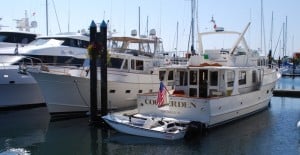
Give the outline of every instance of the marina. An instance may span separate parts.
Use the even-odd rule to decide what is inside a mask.
[[[234,14],[241,13],[239,19],[233,15],[219,15],[220,6],[214,5],[208,8],[219,8],[214,10],[199,9],[202,5],[212,3],[190,0],[188,5],[182,2],[171,3],[169,8],[165,8],[165,2],[159,2],[160,11],[152,4],[145,2],[124,1],[124,5],[112,1],[96,8],[102,11],[103,18],[99,21],[92,19],[95,12],[90,12],[96,3],[88,8],[83,5],[72,4],[91,14],[83,16],[83,12],[76,15],[76,20],[71,20],[71,9],[62,8],[67,12],[60,15],[68,14],[67,31],[62,32],[57,11],[53,0],[50,6],[54,6],[54,12],[49,14],[48,1],[41,0],[46,7],[38,11],[46,12],[42,21],[47,29],[39,29],[36,19],[41,20],[34,10],[25,10],[25,18],[17,19],[11,16],[16,24],[15,30],[7,30],[11,26],[1,25],[10,23],[1,17],[15,11],[6,10],[0,18],[0,155],[90,154],[94,155],[103,154],[256,154],[300,154],[300,78],[299,74],[300,64],[300,49],[294,49],[294,36],[299,32],[287,31],[294,26],[288,26],[287,14],[279,33],[277,44],[273,43],[273,11],[271,20],[269,42],[267,48],[264,9],[264,3],[248,2],[244,7],[241,3],[236,6],[232,5],[226,14],[240,9],[255,8],[255,12],[261,12],[252,19],[252,9],[249,20],[239,11]],[[53,19],[54,13],[59,30],[53,31],[53,23],[49,24],[49,17]],[[173,19],[177,19],[175,37],[171,40],[174,23]],[[179,18],[184,18],[181,22],[186,23],[179,29]],[[207,12],[214,13],[207,21]],[[85,17],[91,17],[89,27]],[[59,7],[67,5],[59,1]],[[42,30],[47,35],[37,34]],[[107,18],[106,10],[111,7]],[[235,18],[240,20],[232,24]],[[138,19],[132,18],[138,14]],[[174,6],[181,7],[174,10]],[[160,21],[158,25],[152,23]],[[289,6],[287,11],[294,6]]]

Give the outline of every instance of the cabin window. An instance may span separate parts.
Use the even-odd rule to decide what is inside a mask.
[[[159,71],[159,80],[162,81],[163,81],[165,77],[166,71]]]
[[[233,87],[234,81],[234,72],[232,71],[228,71],[227,74],[227,86],[229,87]]]
[[[136,70],[143,70],[143,61],[139,60],[131,60],[131,69]]]
[[[255,70],[253,71],[252,72],[252,82],[255,83],[257,82],[257,75]]]
[[[210,71],[210,85],[213,86],[217,86],[218,84],[218,72],[216,71]]]
[[[183,71],[180,71],[179,74],[180,79],[179,80],[179,85],[184,86],[188,85],[187,84],[187,72]]]
[[[136,60],[136,70],[143,70],[143,61],[139,60]]]
[[[240,71],[239,74],[239,85],[243,85],[246,84],[246,71]]]
[[[133,60],[131,60],[131,69],[134,70],[135,68],[135,61]]]
[[[109,68],[113,68],[120,69],[122,65],[123,59],[119,58],[110,58],[108,62],[107,60],[108,63],[107,64]]]
[[[174,80],[174,71],[169,71],[168,78],[168,80]]]
[[[1,32],[0,37],[0,41],[2,42],[15,43],[19,43],[26,44],[34,40],[35,40],[36,36],[35,34],[23,34],[17,33],[5,32]]]
[[[190,85],[196,85],[197,83],[197,71],[190,71]]]

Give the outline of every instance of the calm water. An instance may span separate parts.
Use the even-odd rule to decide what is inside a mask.
[[[300,128],[295,127],[297,122],[300,118],[300,98],[273,97],[269,108],[261,112],[251,116],[210,130],[206,135],[191,141],[180,140],[174,141],[169,141],[125,135],[111,130],[102,130],[99,128],[89,126],[88,123],[89,118],[84,118],[53,122],[50,122],[50,117],[45,107],[32,109],[6,112],[0,112],[0,155],[7,154],[19,154],[54,155],[74,155],[117,154],[115,155],[124,154],[182,154],[186,155],[197,154],[226,154],[230,155],[235,154],[273,154],[281,154],[295,155],[300,154]],[[291,79],[282,79],[289,82],[284,87],[290,87]]]

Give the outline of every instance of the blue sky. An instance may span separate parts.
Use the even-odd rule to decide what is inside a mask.
[[[89,0],[85,1],[79,0],[48,0],[49,6],[49,34],[59,33],[58,19],[62,32],[68,31],[68,22],[70,25],[70,31],[77,31],[83,29],[87,30],[92,20],[99,24],[103,19],[110,22],[110,28],[116,30],[116,35],[130,35],[131,29],[138,29],[138,6],[141,10],[141,34],[145,34],[147,18],[148,16],[148,25],[149,29],[155,28],[158,35],[163,38],[165,50],[174,50],[176,46],[176,26],[178,21],[179,27],[178,50],[182,51],[187,50],[191,19],[190,0]],[[198,0],[198,15],[197,22],[198,30],[202,32],[212,30],[213,25],[210,21],[213,15],[218,26],[221,26],[228,30],[242,31],[250,20],[252,25],[246,35],[250,47],[256,49],[260,48],[260,34],[261,15],[260,11],[261,5],[261,0]],[[281,44],[277,46],[276,56],[281,54],[279,50],[282,45],[282,37],[279,40],[279,36],[283,23],[287,17],[288,20],[287,49],[289,56],[294,51],[300,51],[300,33],[299,29],[300,0],[264,0],[264,10],[265,34],[267,49],[269,48],[271,21],[272,10],[274,14],[273,47],[275,48],[277,42]],[[38,27],[32,31],[42,34],[46,34],[45,15],[45,6],[46,0],[8,0],[5,4],[0,6],[0,24],[12,27],[16,27],[13,19],[19,19],[24,17],[25,10],[27,10],[31,20],[36,20],[38,23]],[[57,16],[57,20],[54,8],[56,8]],[[33,12],[36,15],[32,16]]]

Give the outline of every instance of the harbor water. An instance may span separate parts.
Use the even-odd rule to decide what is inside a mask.
[[[171,141],[140,137],[119,133],[113,130],[108,130],[95,127],[89,126],[89,118],[81,118],[58,121],[51,121],[46,107],[37,108],[13,111],[0,111],[0,155],[13,154],[54,155],[82,155],[111,154],[115,155],[136,154],[183,154],[187,155],[198,154],[226,154],[230,155],[235,154],[257,154],[276,154],[296,155],[300,153],[300,128],[297,128],[297,123],[300,119],[300,98],[280,97],[273,97],[269,108],[260,112],[245,118],[211,129],[204,135],[191,140],[181,140]],[[277,85],[276,89],[300,89],[300,78],[295,78],[283,77]]]

